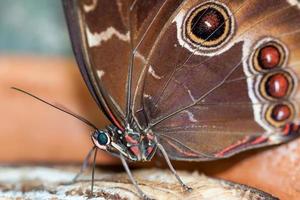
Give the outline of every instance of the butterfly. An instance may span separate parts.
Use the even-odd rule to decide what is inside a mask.
[[[150,161],[156,152],[160,151],[174,175],[185,190],[192,189],[183,183],[169,160],[204,161],[225,158],[246,150],[283,143],[298,137],[300,128],[299,119],[298,86],[300,47],[300,3],[296,0],[180,0],[62,0],[75,56],[83,78],[91,94],[101,110],[112,123],[104,129],[95,129],[91,137],[94,144],[94,149],[101,149],[119,157],[126,171],[141,197],[147,198],[131,174],[126,161]]]

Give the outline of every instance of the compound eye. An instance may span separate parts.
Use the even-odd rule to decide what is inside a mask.
[[[227,9],[222,5],[211,2],[199,6],[192,10],[187,19],[186,24],[186,36],[191,42],[201,46],[209,48],[212,47],[217,47],[223,43],[229,36],[232,29],[232,20],[229,14]]]
[[[109,138],[108,134],[103,131],[99,131],[97,138],[98,143],[103,146],[108,144],[109,142]]]
[[[94,144],[94,145],[103,150],[107,150],[107,145],[109,145],[111,141],[110,138],[110,134],[109,136],[108,132],[101,130],[97,130],[93,133],[92,137],[91,137]]]

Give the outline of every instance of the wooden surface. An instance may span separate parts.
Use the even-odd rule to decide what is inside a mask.
[[[74,183],[69,183],[80,168],[38,167],[0,167],[0,199],[12,199],[67,199],[72,200],[87,199],[91,193],[91,183],[89,175],[84,176]],[[187,184],[193,188],[193,192],[187,192],[183,191],[179,184],[169,171],[154,169],[137,170],[133,173],[141,188],[150,198],[158,200],[182,200],[180,199],[192,200],[276,200],[277,198],[265,193],[246,186],[209,178],[196,172],[192,173],[180,172],[180,175]],[[130,200],[138,200],[140,197],[133,186],[129,181],[126,173],[117,173],[105,170],[98,170],[96,174],[96,178],[94,190],[94,198],[89,199]]]
[[[89,119],[100,127],[104,127],[107,122],[91,98],[82,80],[73,60],[61,58],[39,58],[31,56],[0,56],[0,110],[2,114],[0,118],[1,122],[0,129],[0,162],[12,164],[29,163],[33,164],[42,163],[81,163],[87,152],[92,146],[90,139],[91,130],[87,126],[67,115],[53,109],[9,88],[13,86],[27,90],[51,102],[58,103],[79,114]],[[176,168],[196,170],[214,176],[256,187],[279,197],[284,200],[298,200],[300,195],[300,140],[296,140],[287,144],[239,155],[222,161],[203,163],[189,163],[182,162],[176,163]],[[100,153],[98,161],[101,165],[118,164],[118,160],[111,157],[105,153]],[[146,162],[142,167],[150,165]]]

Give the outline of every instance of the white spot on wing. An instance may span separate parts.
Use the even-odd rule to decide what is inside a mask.
[[[83,8],[86,13],[93,11],[96,7],[98,3],[98,0],[93,0],[91,4],[87,5],[88,4],[83,5]]]
[[[154,71],[152,66],[150,64],[148,71],[155,79],[161,79],[162,77],[156,74],[155,71]]]
[[[210,23],[207,21],[205,21],[205,23],[210,29],[212,27],[211,23]]]
[[[118,31],[114,28],[112,27],[108,27],[105,31],[98,33],[91,33],[88,27],[86,27],[86,31],[88,43],[89,47],[92,47],[101,45],[103,41],[104,42],[109,40],[114,36],[116,36],[119,40],[124,41],[129,41],[130,39],[129,32],[128,32],[125,34],[123,34]]]
[[[187,89],[189,90],[187,90],[189,95],[193,102],[196,102],[196,100],[193,95],[192,96],[191,90]]]
[[[136,50],[136,54],[135,54],[137,58],[141,59],[141,60],[145,65],[147,62],[147,61],[144,56],[137,51]]]
[[[143,94],[144,98],[152,99],[152,97],[148,94],[144,94],[144,96]]]
[[[287,2],[291,4],[292,6],[296,6],[295,5],[299,8],[297,9],[300,9],[300,2],[297,0],[287,0]]]
[[[191,122],[197,122],[197,120],[195,118],[193,113],[189,111],[184,111],[182,112],[187,113],[188,117]]]
[[[100,79],[104,76],[105,72],[102,70],[97,70],[97,74],[99,79]]]

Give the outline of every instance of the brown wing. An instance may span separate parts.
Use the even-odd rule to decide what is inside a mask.
[[[149,54],[153,49],[153,45],[160,34],[163,30],[163,28],[168,22],[175,11],[182,3],[182,1],[172,0],[137,0],[132,6],[131,14],[132,32],[133,50],[132,54],[133,60],[132,87],[132,91],[131,93],[132,99],[135,103],[131,106],[133,110],[139,110],[134,115],[136,121],[140,127],[142,129],[146,127],[148,122],[146,117],[143,111],[143,106],[142,102],[143,100],[141,95],[143,77],[144,71],[148,62]]]
[[[147,55],[150,50],[149,45],[153,44],[153,38],[155,38],[168,15],[172,14],[171,6],[176,8],[178,1],[172,0],[167,1],[161,0],[155,0],[151,1],[145,0],[91,0],[64,0],[63,2],[74,50],[78,64],[87,85],[98,104],[102,107],[108,118],[120,128],[123,124],[125,118],[127,105],[126,98],[128,93],[127,88],[128,80],[132,80],[132,93],[134,93],[141,70],[147,59]],[[132,76],[127,75],[131,61],[131,55],[134,59],[134,66]],[[161,17],[165,12],[170,13]],[[150,27],[157,27],[154,31]]]
[[[80,70],[87,85],[98,105],[102,107],[105,114],[114,124],[122,130],[124,114],[123,110],[125,101],[124,102],[125,89],[127,74],[126,64],[128,63],[128,57],[130,49],[129,41],[130,41],[127,25],[127,12],[130,1],[119,2],[122,4],[118,6],[118,1],[98,1],[76,0],[65,0],[63,2],[73,47]]]
[[[165,148],[172,159],[187,160],[206,160],[229,156],[247,149],[283,142],[299,135],[298,121],[297,80],[298,71],[295,65],[299,56],[300,6],[296,2],[278,0],[210,1],[187,0],[176,10],[162,29],[153,45],[140,86],[140,92],[135,99],[135,113],[138,119],[142,112],[148,121],[148,128],[151,128]],[[218,23],[220,13],[225,15],[223,22],[229,26],[229,32],[224,40],[220,44],[208,37],[217,37],[219,29],[200,42],[201,36],[206,34],[202,29],[191,37],[188,27],[189,20],[193,23],[200,26],[193,17],[197,17],[212,26]],[[278,66],[267,68],[278,61]],[[271,55],[271,63],[265,60]],[[264,68],[255,67],[257,63]],[[199,38],[193,39],[197,33]],[[222,28],[222,23],[217,26]]]

